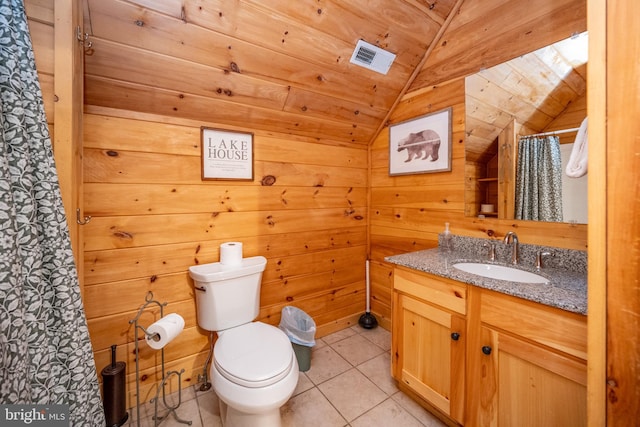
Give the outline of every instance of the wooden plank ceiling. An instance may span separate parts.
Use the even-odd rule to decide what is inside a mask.
[[[411,81],[415,70],[421,66],[430,46],[454,9],[456,0],[294,0],[85,0],[85,27],[93,46],[85,60],[85,103],[89,105],[186,118],[209,123],[221,123],[231,126],[312,137],[324,143],[367,145],[383,125],[389,112]],[[350,63],[351,55],[359,38],[398,55],[386,76]]]
[[[84,0],[85,28],[93,45],[85,60],[85,104],[195,120],[206,125],[213,123],[231,127],[314,138],[325,144],[368,145],[385,125],[392,110],[406,92],[418,91],[512,58],[516,53],[508,41],[524,38],[539,46],[556,41],[548,41],[548,26],[570,28],[580,27],[586,11],[582,0],[223,0]],[[397,55],[388,73],[383,75],[350,63],[353,51],[360,38]],[[541,85],[542,71],[536,75],[512,82],[521,93],[541,99],[546,97]],[[551,62],[537,57],[536,62],[565,66],[563,51],[550,53]],[[583,71],[577,70],[570,85],[576,94],[581,91]],[[572,101],[565,97],[560,103],[565,106]],[[548,110],[545,117],[555,114]]]
[[[497,144],[491,145],[502,130],[514,119],[524,134],[541,132],[551,129],[555,119],[585,100],[586,94],[586,73],[588,50],[588,35],[583,33],[479,72],[466,78],[466,142],[465,146],[467,161],[484,162],[497,153]],[[584,115],[577,120],[578,125],[582,120]]]

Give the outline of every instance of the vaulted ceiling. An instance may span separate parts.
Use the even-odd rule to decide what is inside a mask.
[[[394,107],[406,93],[474,72],[487,64],[492,65],[524,52],[514,51],[508,40],[526,39],[539,46],[556,40],[546,40],[546,25],[565,25],[567,33],[585,29],[585,0],[349,0],[85,0],[85,27],[92,45],[85,58],[85,103],[95,107],[120,109],[251,129],[310,137],[324,143],[367,145],[386,124]],[[395,54],[395,61],[386,75],[352,64],[350,59],[357,42],[361,39]],[[499,49],[502,44],[511,49]]]
[[[501,132],[514,119],[518,134],[529,134],[562,129],[567,122],[571,124],[571,128],[577,127],[586,115],[587,66],[588,58],[588,33],[582,33],[468,76],[465,81],[466,131],[466,141],[465,148],[467,161],[484,163],[498,152],[497,144],[492,144]],[[574,142],[574,133],[560,142]]]

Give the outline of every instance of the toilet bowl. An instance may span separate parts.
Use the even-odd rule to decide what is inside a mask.
[[[254,321],[259,312],[259,296],[262,273],[266,265],[266,258],[259,256],[242,259],[242,264],[232,267],[218,263],[207,264],[190,267],[189,271],[195,285],[198,324],[204,329],[217,332],[218,338],[214,346],[212,363],[209,371],[214,390],[219,399],[221,419],[225,427],[281,427],[280,407],[287,402],[296,388],[299,374],[297,359],[289,338],[279,328],[262,322]]]
[[[221,408],[221,417],[225,426],[244,427],[280,427],[280,407],[287,402],[296,388],[299,374],[297,360],[287,337],[279,328],[259,322],[254,322],[221,332],[214,348],[214,361],[211,366],[210,371],[214,389],[220,400]]]

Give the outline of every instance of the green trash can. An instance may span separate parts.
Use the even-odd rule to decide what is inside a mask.
[[[311,347],[303,345],[295,344],[297,343],[292,342],[292,346],[299,366],[299,371],[305,372],[310,369],[311,353]]]
[[[284,331],[290,340],[299,366],[299,371],[305,372],[310,369],[311,355],[311,349],[315,344],[315,338],[316,326],[314,321],[308,314],[296,307],[290,306],[285,306],[282,310],[282,314],[279,328]]]

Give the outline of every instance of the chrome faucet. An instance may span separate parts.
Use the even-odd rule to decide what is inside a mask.
[[[512,243],[513,245],[511,261],[512,264],[516,265],[518,262],[518,245],[519,243],[518,238],[515,232],[510,231],[505,235],[504,242],[506,244]]]

